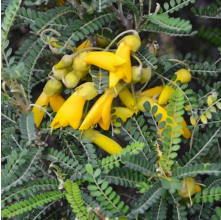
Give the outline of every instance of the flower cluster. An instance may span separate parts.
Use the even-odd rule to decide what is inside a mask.
[[[43,118],[45,110],[49,103],[49,101],[53,111],[58,112],[49,126],[53,129],[69,126],[83,131],[85,137],[91,140],[110,154],[119,153],[121,149],[119,145],[109,138],[104,136],[94,129],[98,125],[104,130],[109,130],[111,123],[116,124],[116,118],[119,117],[124,122],[135,114],[146,111],[143,106],[146,101],[150,103],[152,107],[156,105],[158,109],[154,115],[155,117],[160,113],[163,115],[159,123],[171,117],[167,113],[166,107],[174,87],[166,85],[164,87],[160,85],[144,91],[134,91],[133,84],[138,82],[141,84],[145,83],[145,87],[152,75],[150,66],[144,67],[142,63],[135,54],[141,44],[139,36],[136,32],[134,35],[129,35],[123,38],[118,42],[116,50],[113,53],[106,50],[99,50],[90,46],[90,40],[84,41],[76,50],[73,54],[68,55],[64,55],[58,63],[52,67],[53,74],[45,86],[44,90],[37,100],[33,109],[36,125],[39,126]],[[108,88],[104,88],[102,95],[98,97],[98,92],[93,82],[87,82],[77,86],[87,75],[93,68],[98,68],[109,71],[109,84]],[[179,80],[182,84],[191,81],[191,75],[189,71],[185,69],[181,69],[175,73],[176,79],[171,83],[176,84]],[[190,138],[191,134],[184,119],[177,124],[182,125],[181,133],[186,139]],[[72,95],[65,101],[60,95],[64,86],[70,89],[75,89]],[[50,45],[56,48],[61,47],[55,43],[58,41],[54,38],[50,40]],[[132,59],[139,62],[139,66],[132,66]],[[102,141],[109,143],[108,147],[101,145]],[[114,105],[113,101],[117,98],[119,105]],[[93,103],[88,105],[85,105],[87,102]],[[164,130],[161,128],[160,133]],[[87,108],[93,106],[89,109]]]

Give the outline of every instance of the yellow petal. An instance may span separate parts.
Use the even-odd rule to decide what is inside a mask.
[[[100,134],[100,132],[91,129],[87,129],[89,130],[84,131],[85,138],[92,140],[90,141],[96,144],[100,147],[105,151],[110,154],[115,154],[115,153],[119,154],[122,149],[120,145],[116,142],[110,138],[104,135]]]
[[[119,94],[119,97],[123,103],[126,107],[132,110],[136,113],[138,112],[138,108],[137,107],[135,98],[133,96],[127,87],[123,87],[125,88],[123,89],[122,90]]]
[[[90,46],[90,41],[89,40],[85,40],[83,43],[78,46],[76,51],[78,52],[79,51],[85,48],[91,47]]]
[[[111,109],[114,110],[114,114],[113,112],[112,116],[116,116],[122,119],[123,122],[126,122],[127,119],[131,117],[133,117],[131,116],[135,113],[133,111],[125,107],[115,107]]]
[[[154,87],[150,89],[144,91],[139,94],[139,96],[147,96],[153,98],[151,97],[156,97],[157,96],[162,92],[163,88],[163,86],[158,86]]]
[[[97,123],[99,123],[98,122],[102,116],[102,112],[103,106],[105,102],[108,95],[104,93],[95,103],[89,111],[81,125],[79,129],[80,130],[84,130],[88,129],[93,125]]]
[[[102,111],[101,119],[98,122],[98,123],[101,127],[104,130],[108,130],[110,126],[111,114],[110,116],[111,107],[113,99],[112,95],[110,94],[109,93],[104,104]]]
[[[61,107],[57,113],[55,117],[50,126],[51,127],[55,129],[60,127],[64,127],[70,125],[75,129],[76,129],[79,127],[83,112],[84,104],[87,101],[75,93],[71,95]]]
[[[39,127],[40,124],[43,118],[45,113],[40,107],[43,107],[41,108],[46,109],[48,105],[49,101],[49,99],[47,95],[46,95],[43,91],[38,98],[35,103],[35,105],[38,105],[39,107],[34,106],[32,110],[32,111],[34,114],[34,120],[37,127]]]
[[[91,52],[86,56],[85,60],[87,64],[89,64],[94,65],[106,70],[115,72],[116,70],[116,66],[119,66],[127,62],[125,60],[118,56],[110,52],[107,52],[103,51],[99,52],[95,51],[96,52]]]
[[[158,104],[163,105],[167,103],[170,98],[171,95],[173,90],[172,87],[172,86],[165,85],[165,86],[160,95],[158,102]]]
[[[183,83],[187,83],[191,81],[191,75],[189,71],[185,69],[181,69],[179,70],[175,73],[177,76],[177,77],[175,81],[175,82],[179,80]]]
[[[49,98],[50,105],[54,112],[58,112],[58,111],[63,104],[64,104],[65,100],[59,93],[58,95],[50,97]]]
[[[109,87],[111,88],[115,87],[115,86],[119,81],[119,80],[123,78],[123,76],[121,76],[118,72],[117,74],[117,70],[116,72],[109,72]]]
[[[179,123],[177,123],[182,125],[182,127],[183,132],[182,136],[187,139],[189,139],[191,136],[191,131],[187,128],[187,124],[185,120],[184,119]]]

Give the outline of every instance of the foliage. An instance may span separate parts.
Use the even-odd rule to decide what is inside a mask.
[[[220,79],[221,67],[221,31],[216,25],[210,26],[210,22],[197,25],[192,24],[200,19],[219,21],[221,17],[221,1],[217,0],[206,7],[193,0],[177,0],[157,1],[156,9],[152,1],[124,0],[89,0],[28,1],[14,0],[2,0],[2,36],[1,40],[2,74],[2,104],[1,108],[2,124],[1,140],[2,148],[2,174],[1,191],[2,217],[6,219],[120,219],[160,219],[208,219],[217,220],[221,218],[221,210],[219,206],[221,197],[221,151],[220,147],[221,129],[221,83]],[[78,81],[73,89],[66,86],[66,77],[68,73],[77,74],[72,63],[84,50],[88,55],[93,51],[115,53],[122,43],[120,40],[129,33],[138,34],[141,40],[141,45],[137,51],[130,48],[130,64],[139,70],[131,72],[133,81],[125,82],[126,76],[121,77],[122,90],[118,92],[118,86],[109,89],[109,81],[114,71],[108,71],[96,65],[87,66],[85,72],[77,76]],[[87,99],[85,93],[81,97],[86,102],[81,111],[71,118],[71,122],[64,120],[62,126],[51,128],[51,122],[58,116],[53,105],[59,104],[59,97],[54,103],[50,100],[59,94],[48,95],[44,86],[44,93],[40,87],[55,78],[55,67],[65,56],[71,58],[71,63],[61,69],[66,71],[59,80],[63,87],[61,95],[67,99],[80,93],[85,82],[94,82]],[[77,116],[81,114],[84,121],[93,107],[103,96],[105,104],[110,93],[114,103],[109,103],[95,114],[92,121],[97,121],[89,128],[96,133],[87,137],[86,132],[70,126]],[[177,43],[178,37],[184,46],[187,38],[196,43],[187,54],[178,54],[163,44],[163,41]],[[36,127],[36,114],[33,109],[38,105],[36,96],[43,93],[47,95],[45,104],[39,104],[43,113],[41,125]],[[196,186],[192,195],[187,198],[179,191],[185,187],[184,181],[188,178],[194,179]],[[28,32],[23,41],[16,46],[13,31],[24,27]],[[71,103],[66,112],[67,117],[78,108],[79,100],[75,103]],[[185,81],[185,74],[179,79],[178,72],[183,69],[188,70],[192,79]],[[123,113],[118,115],[117,110],[106,111],[112,107],[124,107]],[[145,95],[146,90],[154,88],[158,91],[153,95]],[[162,94],[168,99],[164,104],[160,104],[159,99]],[[110,128],[103,129],[105,119],[110,120]],[[114,67],[116,71],[127,68],[122,64]],[[120,94],[126,87],[129,93],[125,96]],[[107,154],[108,150],[118,149],[111,155]],[[91,98],[94,89],[98,97]],[[89,39],[89,45],[81,47]],[[95,120],[100,114],[102,119]],[[141,76],[146,77],[144,83]],[[195,18],[189,19],[189,14]]]

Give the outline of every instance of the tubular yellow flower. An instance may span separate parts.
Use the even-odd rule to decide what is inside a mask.
[[[139,96],[147,96],[152,98],[153,97],[158,97],[162,91],[163,90],[163,86],[157,86],[155,87],[154,87],[150,89],[144,91],[139,94]]]
[[[69,125],[76,129],[79,127],[83,112],[83,110],[86,100],[90,100],[94,98],[97,94],[97,90],[94,88],[94,84],[90,82],[88,82],[77,88],[77,89],[65,102],[61,107],[57,113],[55,117],[50,126],[54,129],[61,127],[65,127]]]
[[[108,93],[104,93],[95,103],[90,110],[86,116],[79,129],[80,130],[85,130],[89,129],[92,125],[94,125],[98,123],[104,130],[108,130],[110,125],[110,114],[111,106],[113,99],[113,98],[112,94]]]
[[[118,95],[121,90],[122,90],[123,86],[121,83],[118,83],[115,88],[114,90],[113,88],[111,89],[109,88],[105,90],[104,94],[98,99],[89,111],[81,125],[79,129],[80,130],[86,130],[92,126],[98,123],[101,127],[104,130],[108,130],[110,126],[111,115],[110,110],[111,112],[111,107],[113,99]]]
[[[126,122],[127,119],[131,117],[132,117],[132,116],[134,113],[135,112],[125,107],[115,107],[110,110],[114,110],[114,113],[111,114],[111,116],[116,116],[122,119],[123,122]]]
[[[161,105],[166,104],[170,98],[171,95],[173,90],[172,86],[170,86],[166,85],[160,95],[158,102]],[[191,75],[189,71],[185,69],[181,69],[179,70],[175,73],[177,76],[176,80],[173,82],[176,83],[177,81],[181,81],[181,83],[188,83],[191,79]]]
[[[32,111],[34,114],[34,120],[37,127],[39,127],[40,124],[44,116],[45,112],[40,108],[36,106],[34,106],[32,110]],[[43,108],[44,109],[46,109],[49,103],[49,99],[47,95],[46,95],[44,91],[43,91],[38,98],[35,103],[35,105],[37,105]]]
[[[90,129],[86,130],[85,130],[83,134],[85,135],[84,137],[88,139],[92,142],[99,146],[101,148],[108,153],[112,155],[116,153],[119,154],[122,149],[120,145],[118,143],[97,131]]]
[[[135,113],[139,112],[138,111],[138,110],[135,98],[133,96],[127,87],[124,87],[119,94],[119,97],[123,103],[127,108],[131,110]]]
[[[102,51],[96,51],[94,52],[90,52],[85,58],[85,62],[88,64],[94,65],[106,70],[111,71],[116,71],[116,67],[126,63],[127,62],[126,60],[122,58],[117,55],[110,52]]]
[[[50,97],[49,96],[49,101],[50,105],[54,112],[58,112],[58,111],[63,104],[64,104],[65,100],[59,93],[58,95]]]
[[[155,102],[157,101],[149,97],[144,96],[140,96],[138,97],[137,98],[137,105],[139,110],[143,112],[147,111],[144,109],[143,105],[147,100],[150,103],[151,107],[152,108],[155,104],[158,108],[157,112],[154,115],[155,118],[160,113],[162,114],[162,118],[161,119],[158,123],[159,124],[163,121],[165,121],[167,125],[166,119],[169,118],[172,120],[173,119],[169,116],[168,115],[166,110]],[[191,137],[191,133],[189,129],[186,127],[187,125],[184,119],[179,123],[175,123],[174,127],[179,124],[182,125],[182,129],[180,131],[183,137],[186,137],[184,138],[189,139]],[[160,129],[160,133],[162,133],[165,128],[164,129]]]
[[[131,64],[130,55],[131,47],[123,43],[121,43],[118,47],[117,52],[116,50],[116,55],[122,58],[126,61],[124,64],[117,67],[116,71],[110,71],[109,78],[109,87],[111,88],[115,86],[121,78],[122,79],[126,82],[129,83],[130,83],[132,79]]]

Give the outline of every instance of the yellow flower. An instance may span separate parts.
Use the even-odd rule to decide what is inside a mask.
[[[139,97],[137,97],[137,105],[139,110],[143,112],[147,111],[144,109],[143,105],[147,100],[150,103],[151,107],[151,108],[156,105],[158,108],[157,112],[154,115],[154,117],[161,113],[162,115],[161,121],[160,119],[158,123],[159,124],[163,121],[165,121],[167,126],[167,124],[168,124],[166,120],[168,118],[172,119],[169,115],[168,117],[167,111],[162,107],[155,102],[157,101],[149,97],[143,96]],[[189,139],[191,137],[191,133],[189,129],[186,128],[187,125],[184,119],[179,123],[178,124],[176,123],[175,122],[174,127],[179,124],[183,125],[182,126],[182,129],[180,131],[182,135],[183,136],[187,139]],[[166,125],[164,128],[159,130],[161,134],[166,127]]]
[[[86,116],[79,129],[80,130],[86,130],[90,128],[92,126],[98,123],[101,127],[104,130],[108,130],[110,126],[111,116],[111,112],[110,114],[112,102],[114,98],[118,95],[119,91],[122,90],[123,86],[121,83],[118,83],[115,88],[116,89],[106,89],[104,93],[105,94],[102,94],[89,111]]]
[[[45,112],[40,108],[41,107],[44,108],[42,109],[46,109],[49,103],[49,99],[48,96],[44,93],[46,92],[42,92],[38,98],[35,103],[35,105],[38,105],[33,107],[32,111],[34,114],[34,120],[37,127],[39,127],[40,124],[44,116]],[[39,107],[36,106],[41,106],[40,107]]]
[[[171,95],[173,90],[172,86],[170,86],[166,85],[160,95],[158,102],[161,105],[166,104],[170,98]],[[185,69],[181,69],[179,70],[175,73],[177,76],[176,80],[173,82],[176,83],[177,81],[181,81],[181,83],[188,83],[191,79],[191,75],[189,71]]]
[[[155,97],[155,98],[159,96],[163,89],[163,86],[157,86],[155,87],[154,87],[150,89],[144,91],[139,94],[139,96],[143,96],[152,97],[150,98],[154,97]]]
[[[54,112],[58,112],[58,111],[63,104],[64,104],[65,100],[59,93],[58,95],[50,97],[49,98],[49,102],[51,107]]]
[[[83,110],[86,100],[90,100],[94,98],[97,94],[97,90],[94,88],[94,84],[90,82],[88,82],[77,88],[77,89],[65,102],[61,107],[57,113],[55,117],[50,126],[54,129],[61,127],[65,127],[69,125],[76,129],[79,127],[81,120],[83,112]]]
[[[120,99],[127,108],[131,110],[135,113],[139,112],[138,111],[137,105],[136,102],[135,97],[133,97],[133,96],[127,87],[124,87],[119,94],[119,97]]]
[[[113,111],[111,110],[115,111],[111,114],[111,116],[115,116],[122,119],[123,122],[126,122],[128,118],[132,117],[132,116],[134,113],[135,112],[125,107],[115,107],[110,110]]]
[[[63,97],[59,94],[52,97],[47,96],[45,92],[43,91],[40,95],[35,103],[36,106],[33,107],[32,111],[34,114],[34,120],[37,127],[39,127],[39,126],[41,123],[45,113],[41,108],[46,109],[49,103],[54,112],[57,112],[61,106],[62,106],[65,101]],[[38,106],[40,107],[37,107]]]
[[[116,54],[117,55],[127,61],[122,65],[118,66],[116,70],[114,70],[110,71],[109,76],[109,87],[111,88],[115,86],[118,82],[122,78],[125,82],[130,83],[132,79],[132,73],[131,66],[130,53],[131,51],[136,52],[139,48],[141,44],[140,39],[138,35],[130,35],[125,37],[119,42]]]
[[[78,52],[79,51],[85,48],[91,47],[90,46],[90,41],[88,39],[86,40],[78,46],[76,51]]]
[[[116,55],[117,55],[127,61],[122,65],[118,66],[116,70],[114,71],[110,71],[109,76],[109,87],[111,88],[115,86],[121,78],[122,79],[126,82],[129,83],[130,83],[132,79],[131,65],[130,54],[131,49],[130,46],[127,45],[122,42],[118,47],[117,52],[116,50]]]
[[[110,154],[115,154],[115,153],[119,154],[122,149],[120,145],[118,143],[97,131],[90,129],[86,130],[85,130],[83,134],[85,135],[84,137],[88,139],[92,142],[96,144],[105,151]]]
[[[108,93],[104,93],[95,103],[90,110],[82,123],[79,129],[80,130],[85,130],[89,129],[92,125],[94,125],[98,123],[104,130],[108,130],[110,125],[110,114],[111,106],[113,99],[113,98],[112,94]]]

